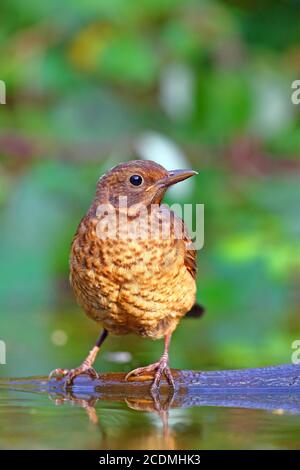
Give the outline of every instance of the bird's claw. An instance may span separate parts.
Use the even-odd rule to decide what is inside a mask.
[[[167,362],[162,362],[159,363],[159,364],[155,374],[154,380],[151,386],[151,392],[154,393],[158,391],[159,389],[160,382],[163,374],[164,374],[171,387],[174,392],[175,388],[175,385],[173,377],[170,369]]]
[[[64,377],[69,371],[70,370],[66,369],[57,368],[50,372],[49,377],[48,375],[48,380],[50,380],[55,377]]]
[[[99,378],[99,374],[97,373],[93,367],[89,367],[84,365],[81,366],[70,370],[66,369],[56,369],[50,373],[49,378],[49,380],[56,376],[65,378],[65,380],[64,387],[67,388],[71,386],[72,386],[74,380],[77,376],[82,375],[87,375],[93,379],[97,379]]]
[[[93,367],[80,366],[80,367],[73,369],[72,369],[66,374],[65,379],[65,386],[66,388],[71,386],[72,385],[75,378],[80,375],[87,375],[91,378],[93,379],[97,379],[99,378],[99,374],[97,373]]]
[[[130,377],[135,376],[144,375],[151,372],[155,371],[154,378],[151,387],[151,392],[156,393],[159,389],[160,384],[163,374],[164,374],[167,380],[171,386],[174,391],[175,389],[175,385],[173,377],[170,369],[168,365],[168,361],[166,359],[162,359],[155,363],[145,367],[141,367],[133,370],[128,373],[125,378],[126,382]]]

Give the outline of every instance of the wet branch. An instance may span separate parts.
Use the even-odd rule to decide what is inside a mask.
[[[281,365],[271,367],[233,370],[209,371],[172,370],[176,385],[176,392],[171,407],[216,406],[253,408],[272,410],[278,412],[287,411],[300,414],[300,365]],[[151,410],[152,404],[149,392],[150,376],[126,382],[124,373],[103,373],[99,379],[93,380],[87,376],[76,377],[72,389],[65,390],[64,379],[48,379],[44,377],[39,377],[3,380],[0,381],[0,389],[10,389],[38,393],[45,393],[55,400],[66,402],[68,401],[75,402],[82,401],[88,404],[92,404],[100,400],[117,401],[124,401],[135,409],[144,409]],[[168,387],[165,382],[161,388],[162,401],[168,392]]]

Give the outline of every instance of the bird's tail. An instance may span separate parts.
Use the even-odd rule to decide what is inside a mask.
[[[202,317],[205,312],[205,308],[202,305],[196,304],[191,308],[191,310],[187,312],[185,316],[182,318],[198,318]]]

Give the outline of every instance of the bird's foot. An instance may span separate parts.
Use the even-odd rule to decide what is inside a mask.
[[[84,364],[80,365],[82,366],[72,369],[61,369],[59,368],[52,371],[49,375],[49,380],[50,380],[54,377],[61,377],[65,378],[65,380],[64,387],[67,388],[71,386],[72,386],[74,380],[77,376],[82,375],[87,375],[93,379],[98,379],[100,375],[96,372],[94,368],[88,365]]]
[[[161,359],[157,362],[148,366],[135,369],[130,372],[126,375],[125,380],[128,380],[131,376],[149,375],[149,373],[155,372],[153,381],[151,386],[151,390],[152,394],[158,392],[161,380],[164,374],[166,378],[173,390],[175,390],[175,386],[173,377],[170,369],[168,363],[168,357],[164,354]]]

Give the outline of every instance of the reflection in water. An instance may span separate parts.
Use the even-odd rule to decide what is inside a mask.
[[[188,373],[192,386],[184,387],[177,377],[177,389],[174,397],[170,397],[167,387],[162,387],[161,396],[154,400],[149,393],[149,382],[124,383],[123,378],[124,374],[108,374],[100,385],[96,386],[84,377],[79,378],[71,390],[65,391],[61,381],[48,381],[43,378],[8,380],[0,382],[0,448],[6,448],[113,449],[204,449],[272,448],[285,449],[299,448],[300,418],[299,390],[288,390],[264,391],[256,389],[211,389],[195,383],[195,373],[191,382],[191,373]],[[201,376],[204,381],[208,376],[204,373]]]
[[[169,410],[173,401],[173,394],[165,396],[158,395],[160,396],[145,398],[128,398],[124,397],[123,402],[127,405],[129,409],[141,412],[146,412],[156,414],[160,419],[162,432],[158,433],[156,428],[152,426],[151,430],[146,437],[148,443],[147,448],[154,446],[153,449],[176,449],[175,434],[170,431],[169,422]],[[78,406],[82,408],[86,411],[89,420],[93,425],[98,426],[102,436],[106,436],[101,423],[101,417],[99,418],[96,407],[97,403],[101,401],[101,397],[91,395],[88,397],[82,398],[72,391],[67,391],[63,393],[50,393],[49,396],[50,400],[54,402],[55,405],[60,406],[66,404]]]
[[[49,395],[50,400],[52,400],[56,406],[60,406],[67,403],[79,406],[86,410],[88,416],[91,423],[98,424],[99,422],[95,406],[98,400],[99,399],[95,397],[91,397],[88,401],[88,399],[78,398],[70,392],[67,392],[65,396],[57,394]]]

